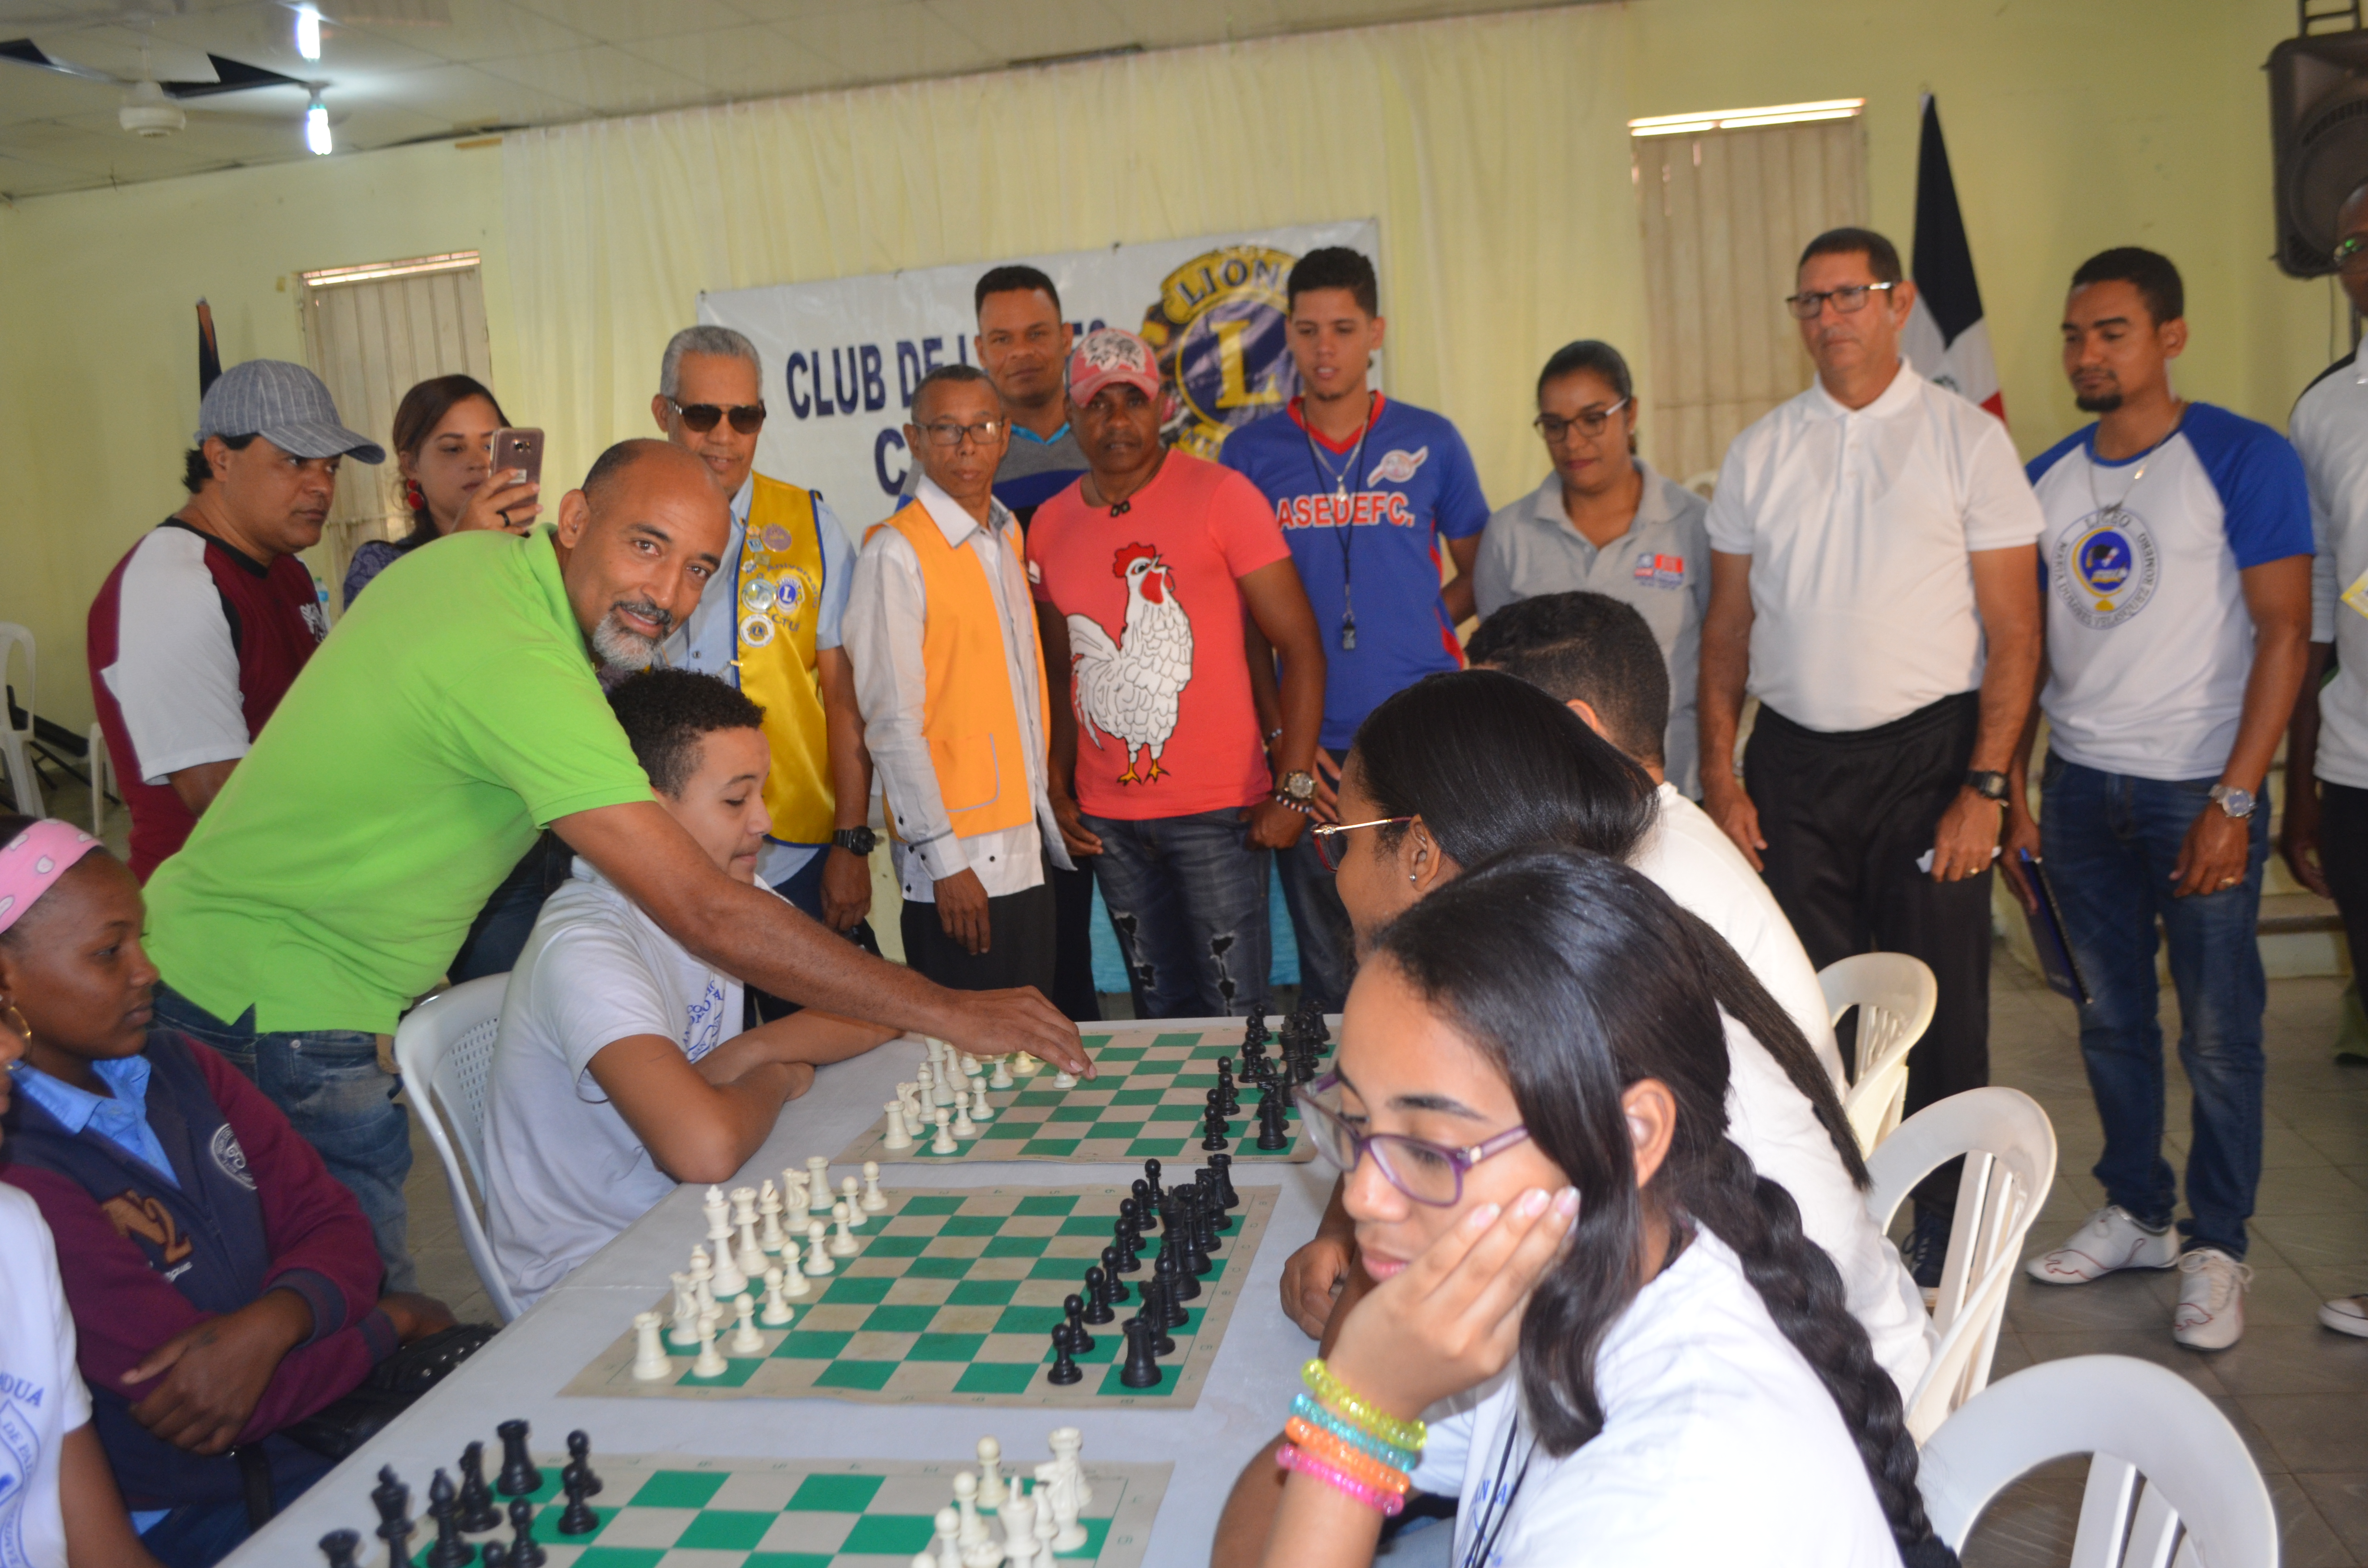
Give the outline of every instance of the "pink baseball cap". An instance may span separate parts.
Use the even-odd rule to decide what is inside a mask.
[[[1160,398],[1160,375],[1156,358],[1145,339],[1122,328],[1105,326],[1089,333],[1074,349],[1067,365],[1068,393],[1072,403],[1087,403],[1104,387],[1117,382],[1135,385],[1156,403]]]

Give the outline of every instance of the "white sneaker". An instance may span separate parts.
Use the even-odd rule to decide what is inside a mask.
[[[2318,1319],[2323,1325],[2338,1332],[2356,1336],[2368,1337],[2368,1295],[2334,1299],[2324,1303],[2318,1312]]]
[[[2173,1314],[2174,1339],[2191,1347],[2206,1350],[2224,1349],[2237,1343],[2243,1332],[2242,1295],[2253,1278],[2253,1270],[2217,1248],[2203,1247],[2188,1251],[2177,1263],[2184,1277],[2180,1283],[2180,1301]]]
[[[2152,1232],[2139,1223],[2126,1210],[2112,1204],[2096,1211],[2062,1246],[2028,1261],[2025,1268],[2033,1279],[2056,1286],[2088,1283],[2110,1272],[2131,1267],[2169,1268],[2180,1261],[2180,1242],[2169,1227]]]

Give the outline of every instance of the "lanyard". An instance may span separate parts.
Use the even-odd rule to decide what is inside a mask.
[[[1499,1538],[1509,1523],[1514,1506],[1536,1450],[1532,1440],[1508,1490],[1504,1477],[1520,1435],[1520,1410],[1517,1399],[1495,1472],[1488,1486],[1485,1508],[1474,1528],[1473,1540],[1462,1562],[1461,1568],[1486,1568]]]
[[[1356,649],[1356,627],[1353,606],[1353,517],[1348,495],[1349,478],[1362,472],[1361,457],[1373,423],[1373,394],[1369,392],[1368,413],[1346,468],[1338,474],[1328,470],[1319,454],[1310,427],[1303,422],[1303,432],[1311,463],[1318,475],[1319,490],[1327,483],[1334,486],[1338,509],[1338,538],[1343,567],[1344,607],[1340,625],[1340,647],[1349,653]]]

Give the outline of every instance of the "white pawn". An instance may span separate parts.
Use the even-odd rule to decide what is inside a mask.
[[[993,1113],[987,1097],[988,1092],[985,1081],[982,1078],[973,1083],[968,1114],[970,1119],[975,1123],[987,1122],[993,1120]]]
[[[1007,1489],[999,1470],[1001,1452],[998,1440],[991,1436],[979,1438],[975,1449],[980,1466],[979,1499],[981,1506],[991,1510],[999,1510],[1006,1499]]]
[[[669,1332],[671,1342],[677,1346],[689,1348],[697,1343],[697,1318],[700,1309],[690,1275],[677,1273],[670,1276],[675,1292],[672,1326]]]
[[[880,1186],[880,1167],[876,1161],[865,1161],[862,1166],[864,1184],[860,1205],[863,1210],[870,1212],[880,1212],[888,1209],[888,1202]]]
[[[811,1293],[811,1289],[799,1261],[799,1244],[793,1237],[785,1247],[780,1267],[783,1278],[780,1293],[785,1299],[802,1298]]]
[[[973,1139],[978,1136],[979,1130],[977,1124],[972,1120],[966,1101],[958,1096],[954,1102],[951,1123],[951,1131],[955,1138],[963,1140]]]
[[[904,1117],[904,1103],[901,1099],[882,1105],[887,1119],[885,1135],[882,1140],[882,1147],[891,1150],[900,1150],[911,1148],[913,1141]]]
[[[1010,1059],[1008,1055],[998,1055],[996,1059],[993,1073],[988,1081],[988,1087],[998,1090],[1013,1088],[1016,1085],[1010,1071]]]
[[[1055,1427],[1049,1435],[1048,1443],[1059,1463],[1079,1511],[1090,1506],[1092,1501],[1092,1490],[1086,1478],[1080,1460],[1083,1439],[1081,1430],[1075,1426]]]
[[[770,1177],[762,1181],[757,1206],[762,1218],[760,1243],[761,1250],[768,1255],[779,1255],[784,1246],[784,1238],[780,1222],[782,1209],[780,1194]]]
[[[736,1308],[737,1324],[728,1346],[733,1355],[744,1357],[761,1355],[765,1347],[763,1339],[757,1328],[755,1321],[757,1306],[757,1297],[752,1293],[739,1298]]]
[[[842,1179],[841,1191],[845,1205],[849,1214],[849,1223],[852,1228],[860,1229],[865,1221],[865,1207],[860,1200],[858,1177],[849,1175]]]
[[[764,1278],[766,1285],[765,1304],[761,1320],[768,1327],[786,1326],[792,1320],[792,1312],[783,1300],[784,1272],[780,1266],[776,1265],[767,1268]]]
[[[929,1153],[941,1155],[958,1153],[959,1148],[950,1129],[951,1113],[941,1107],[934,1111],[936,1133],[929,1146]]]
[[[728,1371],[728,1363],[716,1348],[715,1338],[721,1314],[719,1310],[712,1308],[701,1315],[700,1323],[700,1350],[691,1369],[693,1375],[708,1379],[720,1376]]]
[[[837,1227],[837,1233],[829,1240],[828,1252],[832,1256],[842,1257],[853,1256],[860,1251],[859,1245],[852,1233],[850,1209],[844,1200],[833,1203],[831,1213]]]
[[[807,1229],[808,1249],[803,1268],[805,1275],[818,1277],[829,1275],[835,1272],[835,1267],[825,1249],[825,1239],[828,1228],[825,1221],[817,1219],[810,1221]]]
[[[1034,1526],[1037,1502],[1015,1486],[1011,1487],[998,1511],[1004,1530],[1007,1568],[1031,1568],[1037,1557]]]
[[[698,1310],[702,1312],[715,1304],[715,1295],[712,1288],[713,1275],[706,1249],[695,1245],[692,1250],[689,1272]]]
[[[1049,1514],[1051,1550],[1054,1553],[1075,1551],[1087,1542],[1087,1533],[1078,1521],[1078,1502],[1072,1483],[1059,1460],[1036,1466],[1037,1490],[1040,1500],[1039,1535],[1047,1535],[1045,1516]]]
[[[939,1568],[963,1568],[958,1540],[960,1526],[959,1515],[952,1506],[939,1509],[934,1518],[935,1548]]]
[[[1076,1087],[1080,1080],[1064,1068],[1056,1071],[1053,1087],[1058,1089],[1065,1089]]]
[[[986,1523],[979,1514],[977,1503],[977,1478],[967,1470],[957,1471],[952,1480],[954,1505],[959,1517],[958,1541],[966,1549],[973,1548],[987,1540],[989,1534]],[[965,1558],[971,1554],[965,1550]]]
[[[632,1369],[634,1380],[646,1381],[667,1380],[673,1375],[673,1366],[663,1346],[660,1331],[666,1319],[657,1312],[645,1312],[636,1315],[633,1321],[636,1335],[636,1352]],[[682,1299],[678,1291],[677,1302]]]

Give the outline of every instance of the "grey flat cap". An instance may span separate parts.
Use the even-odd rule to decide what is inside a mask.
[[[200,444],[210,436],[236,437],[259,435],[285,452],[308,460],[348,456],[372,465],[385,461],[383,447],[343,426],[326,384],[305,367],[284,361],[256,358],[225,369],[204,394],[195,442]]]

